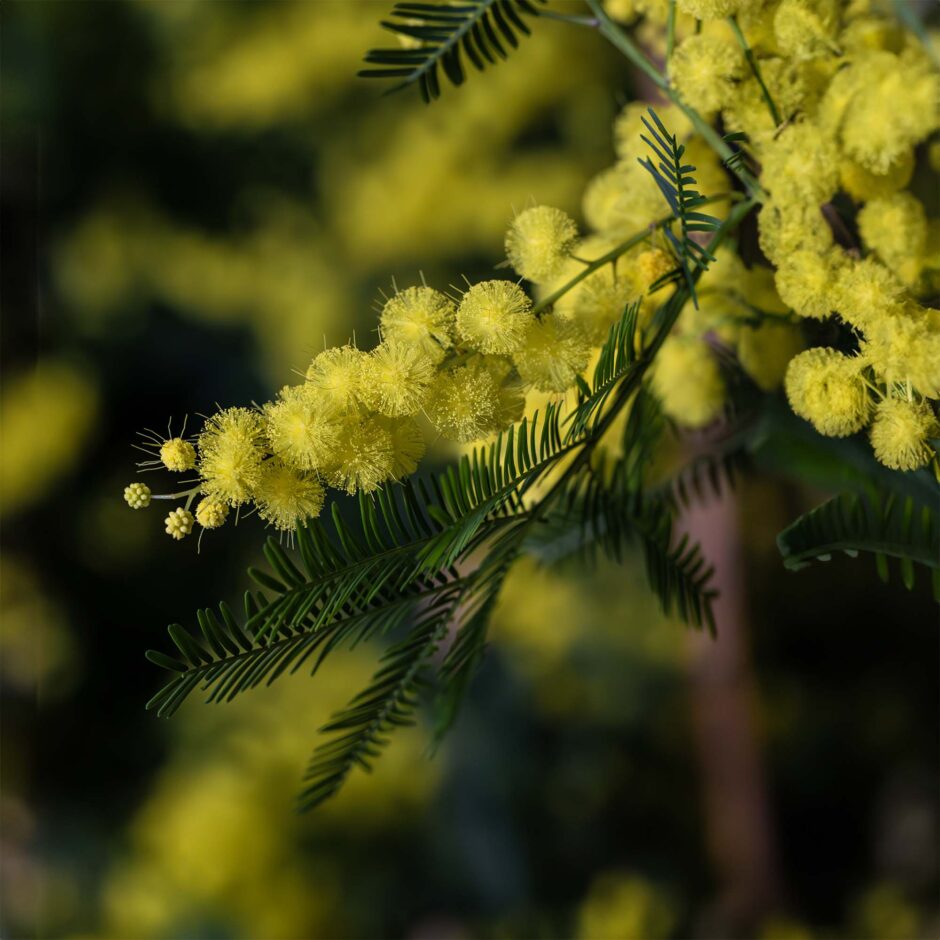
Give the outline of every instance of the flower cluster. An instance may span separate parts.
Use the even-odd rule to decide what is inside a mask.
[[[349,344],[324,350],[309,365],[301,383],[284,387],[274,400],[256,408],[228,407],[209,417],[194,440],[145,434],[149,459],[141,467],[196,472],[193,488],[171,496],[153,495],[139,483],[128,488],[126,499],[134,509],[165,498],[186,500],[166,518],[167,533],[179,539],[192,532],[194,521],[203,529],[219,528],[234,510],[252,509],[276,529],[289,532],[321,511],[328,486],[352,495],[413,474],[424,454],[428,435],[464,444],[493,436],[523,417],[528,391],[560,395],[571,389],[627,304],[644,297],[651,285],[674,268],[674,260],[651,234],[611,263],[578,280],[588,265],[624,238],[622,216],[583,239],[574,221],[558,208],[536,205],[517,214],[504,239],[508,261],[543,300],[537,304],[517,280],[493,279],[467,285],[463,292],[445,293],[423,284],[398,290],[384,301],[379,320],[379,342],[370,352]],[[666,205],[644,171],[633,176],[644,181],[634,201],[617,171],[618,211],[646,226]],[[591,205],[591,185],[584,201]]]
[[[940,386],[940,314],[919,301],[936,293],[940,278],[940,220],[928,219],[924,205],[908,190],[915,164],[915,148],[940,129],[940,74],[919,38],[872,2],[828,0],[678,0],[677,43],[666,70],[681,101],[708,118],[720,114],[725,128],[746,135],[743,147],[765,197],[758,218],[759,249],[775,270],[745,263],[729,250],[702,276],[698,309],[687,309],[655,365],[654,384],[674,420],[693,427],[711,423],[723,407],[722,377],[708,348],[721,345],[734,348],[741,366],[762,389],[770,390],[784,379],[793,410],[826,436],[846,436],[868,428],[877,460],[897,470],[917,469],[936,459],[930,440],[940,436],[936,415]],[[801,352],[804,319],[838,323],[843,352],[821,347]],[[708,179],[715,168],[707,161],[704,174],[691,125],[678,108],[660,109],[665,124],[684,138],[701,177]],[[618,19],[664,22],[664,4],[640,0],[607,5]],[[615,134],[623,155],[637,143],[642,105],[627,106]],[[620,193],[611,176],[595,183],[594,202],[613,218]]]
[[[666,72],[673,103],[655,106],[663,122],[685,147],[684,157],[715,214],[741,196],[727,166],[728,150],[706,122],[718,120],[736,136],[736,168],[760,204],[757,245],[723,247],[701,275],[695,292],[653,361],[649,379],[666,415],[682,427],[703,428],[720,417],[728,399],[727,364],[735,357],[756,388],[767,393],[783,385],[794,411],[824,435],[845,436],[869,428],[874,455],[888,467],[909,471],[934,460],[940,378],[940,314],[918,302],[940,286],[940,229],[908,187],[915,163],[914,149],[940,127],[940,76],[916,38],[863,0],[681,0]],[[679,264],[665,231],[671,211],[652,175],[642,166],[645,102],[626,105],[613,126],[617,161],[588,182],[583,198],[584,234],[563,210],[539,204],[517,214],[506,233],[505,252],[521,281],[492,278],[446,293],[424,284],[396,290],[381,309],[377,345],[369,351],[350,344],[317,354],[299,384],[287,386],[263,406],[226,408],[208,418],[196,438],[148,436],[152,467],[196,474],[192,488],[171,496],[154,495],[140,483],[127,487],[125,499],[135,509],[155,499],[185,500],[165,520],[172,538],[222,526],[232,510],[251,509],[273,527],[289,532],[321,511],[329,487],[348,493],[366,492],[415,472],[430,434],[463,443],[489,438],[523,417],[528,392],[560,395],[572,388],[628,304],[639,303],[639,343]],[[668,3],[624,0],[607,5],[649,32],[665,23]],[[834,319],[841,332],[840,349],[806,347],[804,321]]]
[[[463,443],[492,436],[522,417],[527,389],[561,393],[572,386],[589,361],[591,343],[577,324],[548,312],[537,317],[530,295],[515,281],[494,279],[468,285],[465,291],[451,295],[422,284],[397,291],[383,303],[377,345],[369,352],[350,344],[325,350],[311,361],[301,383],[284,387],[274,400],[256,408],[229,407],[210,416],[194,439],[145,433],[145,448],[150,457],[141,468],[196,472],[192,488],[169,496],[155,495],[143,484],[128,485],[124,496],[131,508],[144,508],[153,498],[186,500],[166,517],[166,531],[175,539],[184,538],[197,523],[203,530],[221,527],[232,510],[252,509],[275,529],[289,532],[321,511],[328,486],[350,494],[365,492],[413,473],[424,454],[428,434]],[[577,226],[562,210],[539,205],[519,213],[506,233],[506,252],[518,271],[533,280],[558,275],[578,240]]]

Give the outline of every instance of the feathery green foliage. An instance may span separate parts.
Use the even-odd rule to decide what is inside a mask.
[[[406,40],[407,44],[394,48],[375,49],[368,52],[364,61],[381,67],[360,70],[359,75],[368,78],[396,78],[401,80],[388,91],[393,92],[417,83],[425,103],[438,98],[441,92],[439,69],[453,85],[459,86],[466,78],[462,54],[479,71],[508,57],[508,51],[518,47],[520,35],[531,34],[525,18],[540,15],[536,5],[547,0],[466,0],[460,3],[396,3],[390,15],[394,19],[382,21],[381,26]]]
[[[620,320],[612,327],[607,341],[602,348],[594,371],[592,387],[579,377],[578,389],[579,393],[577,406],[569,417],[572,435],[585,434],[596,424],[615,387],[636,364],[636,334],[640,305],[639,301],[627,306]]]
[[[834,552],[842,552],[854,558],[861,552],[874,553],[879,574],[883,581],[889,580],[888,556],[898,558],[902,581],[909,591],[915,586],[915,568],[919,566],[928,570],[935,599],[940,600],[940,525],[935,508],[917,501],[912,496],[902,497],[873,489],[862,494],[844,493],[829,500],[799,518],[778,536],[778,545],[787,568],[795,571],[805,567],[812,561],[830,561]]]
[[[638,158],[638,162],[652,175],[679,225],[679,234],[674,233],[668,225],[664,231],[675,253],[678,265],[676,270],[665,275],[652,285],[653,290],[680,277],[684,278],[694,304],[698,307],[693,272],[696,268],[705,269],[715,258],[691,237],[692,233],[712,233],[719,227],[721,220],[698,210],[708,200],[695,189],[694,166],[683,162],[685,146],[678,143],[676,136],[669,132],[651,107],[648,111],[653,123],[644,117],[642,121],[650,135],[641,138],[654,153],[657,164],[650,157]]]
[[[305,774],[303,788],[298,798],[298,805],[301,810],[314,807],[337,792],[352,769],[357,765],[368,771],[388,739],[388,735],[394,728],[414,724],[413,714],[418,704],[418,696],[424,685],[423,671],[445,635],[459,591],[455,586],[452,593],[437,597],[432,604],[416,613],[416,621],[404,639],[390,648],[382,658],[382,665],[367,688],[356,696],[343,711],[333,717],[320,731],[331,737],[317,748]]]

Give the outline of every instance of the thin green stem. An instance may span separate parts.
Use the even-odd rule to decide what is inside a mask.
[[[563,14],[550,10],[540,10],[539,13],[540,18],[553,20],[561,22],[572,23],[577,25],[592,26],[596,25],[593,17]]]
[[[673,54],[675,43],[676,17],[676,0],[669,0],[669,7],[667,25],[667,38],[666,61],[671,60]]]
[[[533,311],[536,315],[551,306],[583,280],[607,264],[616,260],[626,252],[649,237],[656,230],[674,219],[670,216],[653,223],[646,229],[632,236],[599,258],[589,263],[571,279],[555,291],[534,305]]]
[[[781,122],[780,114],[765,82],[756,59],[741,29],[735,16],[729,16],[728,20],[737,41],[743,52],[753,74],[760,88],[762,96],[769,110],[775,126],[779,126]]]
[[[673,221],[675,217],[670,215],[653,222],[644,230],[635,234],[594,261],[586,262],[586,267],[555,291],[534,305],[533,311],[536,315],[549,307],[583,280],[607,264],[617,260],[621,256],[635,246],[651,236],[653,232]],[[699,205],[705,205],[726,200],[737,200],[744,198],[736,192],[713,195]]]
[[[586,0],[595,18],[595,28],[637,67],[642,71],[664,92],[668,92],[668,83],[665,77],[609,16],[604,9],[601,0]]]
[[[193,496],[197,495],[200,491],[200,484],[190,489],[170,494],[151,494],[151,500],[175,500],[187,497],[191,500]]]

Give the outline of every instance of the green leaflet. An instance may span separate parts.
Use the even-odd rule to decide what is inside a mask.
[[[462,85],[466,76],[463,57],[479,71],[508,57],[508,51],[518,47],[520,36],[531,34],[525,19],[540,15],[535,4],[545,0],[466,0],[460,4],[396,2],[389,19],[380,23],[384,28],[410,41],[407,47],[373,49],[366,54],[365,62],[381,67],[364,69],[359,72],[360,77],[401,80],[388,91],[394,92],[416,83],[425,102],[439,98],[441,91],[439,69],[454,86]]]
[[[874,553],[880,577],[887,582],[889,576],[888,557],[898,558],[902,582],[909,591],[914,587],[916,567],[924,568],[930,576],[934,598],[940,601],[940,523],[935,506],[919,502],[910,496],[902,497],[873,488],[863,493],[843,493],[831,499],[802,516],[779,534],[777,541],[786,567],[797,572],[814,561],[828,561],[836,551],[854,557],[860,552]]]
[[[695,189],[694,166],[683,162],[685,146],[678,143],[676,137],[669,133],[653,109],[649,107],[648,112],[653,122],[642,119],[651,137],[643,135],[642,139],[652,151],[658,162],[648,158],[637,160],[651,175],[662,193],[679,225],[678,235],[668,226],[663,230],[674,251],[678,266],[674,272],[668,273],[651,286],[652,290],[681,278],[684,280],[694,304],[698,306],[695,289],[696,271],[705,269],[715,259],[709,250],[696,242],[691,236],[695,233],[712,233],[720,227],[721,220],[699,210],[708,200]]]

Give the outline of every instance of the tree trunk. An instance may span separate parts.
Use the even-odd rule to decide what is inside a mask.
[[[700,761],[708,848],[715,867],[719,895],[702,928],[708,934],[726,931],[751,931],[779,902],[780,882],[770,804],[756,730],[757,692],[749,656],[745,596],[745,568],[740,535],[740,521],[736,494],[726,491],[722,498],[711,496],[686,510],[683,526],[701,545],[705,556],[715,569],[714,587],[720,592],[714,606],[718,637],[714,640],[705,632],[688,634],[687,653],[693,726]]]

